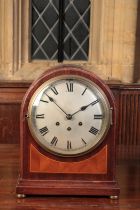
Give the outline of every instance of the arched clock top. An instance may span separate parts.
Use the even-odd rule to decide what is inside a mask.
[[[21,117],[27,116],[29,130],[35,141],[42,148],[46,151],[58,156],[67,157],[73,157],[82,156],[94,150],[103,142],[112,124],[115,123],[115,105],[113,96],[107,85],[94,74],[79,67],[73,66],[60,66],[46,72],[37,80],[32,84],[25,97],[22,107]]]

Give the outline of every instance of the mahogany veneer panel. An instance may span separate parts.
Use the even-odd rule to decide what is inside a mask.
[[[106,174],[107,172],[107,146],[104,146],[99,153],[85,160],[83,160],[76,162],[59,162],[56,160],[54,160],[42,154],[31,144],[30,147],[30,172],[50,173],[75,173],[82,174],[86,173],[95,174]]]

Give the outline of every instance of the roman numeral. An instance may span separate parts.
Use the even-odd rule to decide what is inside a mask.
[[[86,145],[87,145],[86,141],[83,139],[82,138],[82,142]]]
[[[44,114],[37,114],[36,117],[38,119],[43,119],[44,118]]]
[[[91,133],[95,135],[97,134],[99,130],[97,128],[91,127],[89,131]]]
[[[73,83],[71,82],[67,83],[66,82],[68,92],[73,92]]]
[[[56,145],[58,141],[57,137],[54,137],[51,142],[51,145],[56,146]]]
[[[46,135],[48,132],[48,128],[46,126],[40,129],[39,130],[42,136]]]
[[[44,100],[40,100],[41,102],[50,103],[48,101]]]
[[[67,141],[67,150],[73,149],[72,148],[71,141]]]
[[[84,95],[87,89],[86,87],[85,89],[81,95]]]
[[[99,115],[94,115],[94,119],[103,119],[103,115],[101,114],[97,114]]]
[[[56,87],[52,87],[51,90],[55,93],[53,94],[58,95],[58,91],[57,91]]]
[[[91,104],[92,106],[99,102],[99,99],[96,100],[92,103]]]

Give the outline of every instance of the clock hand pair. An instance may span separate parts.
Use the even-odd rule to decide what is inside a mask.
[[[87,105],[83,106],[77,111],[72,114],[71,117],[75,115],[76,114],[81,111],[85,111],[91,104],[92,106],[99,102],[99,99],[98,99],[92,102]]]
[[[85,111],[91,104],[92,106],[99,102],[99,99],[96,100],[92,102],[85,106],[83,106],[77,111],[72,114],[68,114],[56,103],[54,99],[47,94],[45,93],[51,102],[52,102],[64,113],[65,113],[67,119],[70,120],[71,120],[74,115],[81,111]]]
[[[66,114],[67,117],[69,115],[56,103],[54,99],[47,94],[45,93],[47,97],[48,97],[50,101],[54,103],[62,112]]]

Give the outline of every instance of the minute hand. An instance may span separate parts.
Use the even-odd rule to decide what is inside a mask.
[[[72,116],[76,114],[81,111],[85,111],[91,104],[92,106],[99,102],[99,99],[98,99],[94,101],[85,106],[83,106],[77,111],[70,116]]]
[[[67,117],[67,113],[56,103],[54,99],[45,93],[51,102],[53,102],[62,112],[66,114]]]

